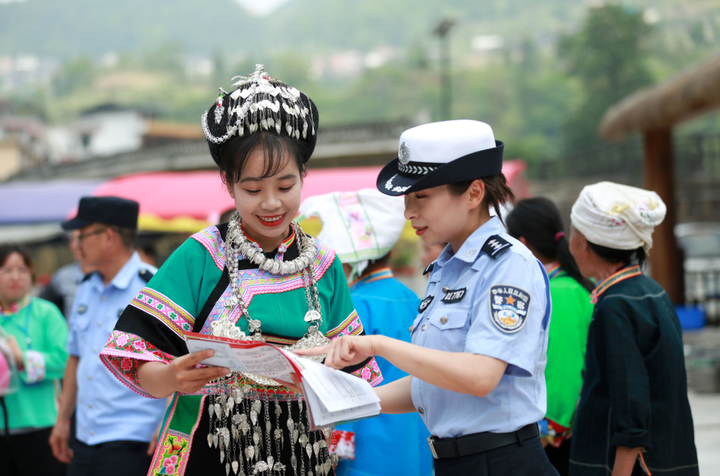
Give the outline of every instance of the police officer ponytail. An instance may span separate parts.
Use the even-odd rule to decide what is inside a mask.
[[[505,224],[501,212],[501,206],[507,203],[514,204],[516,199],[512,190],[507,183],[506,176],[502,172],[488,177],[481,178],[485,186],[485,195],[483,199],[487,207],[491,207],[495,210],[496,214],[502,223]],[[460,182],[448,184],[450,192],[455,196],[459,196],[466,192],[474,180],[468,180]]]
[[[568,239],[565,235],[564,226],[560,213],[556,205],[549,199],[541,197],[519,200],[514,210],[507,216],[506,223],[509,234],[517,239],[523,237],[536,253],[549,260],[558,261],[562,269],[588,291],[593,291],[594,285],[587,279],[582,277],[575,261],[569,251]]]

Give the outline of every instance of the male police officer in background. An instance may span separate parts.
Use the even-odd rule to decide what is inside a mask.
[[[79,237],[83,259],[97,270],[86,276],[79,287],[72,311],[68,344],[69,357],[64,379],[64,385],[58,419],[50,438],[53,453],[59,460],[70,464],[69,476],[114,475],[146,475],[156,441],[155,432],[164,413],[165,401],[148,399],[136,394],[113,377],[100,360],[99,353],[112,333],[119,315],[133,298],[145,285],[156,269],[142,262],[134,249],[139,207],[137,202],[116,197],[83,197],[80,201],[77,216],[61,225],[65,230],[80,230]],[[76,415],[76,442],[69,449],[70,431],[69,419],[75,409]]]

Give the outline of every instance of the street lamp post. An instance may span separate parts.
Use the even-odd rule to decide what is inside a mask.
[[[440,79],[441,83],[440,100],[440,112],[441,120],[448,120],[451,118],[452,102],[452,90],[450,68],[450,50],[448,33],[455,24],[455,20],[443,19],[438,24],[432,32],[437,35],[440,41]]]

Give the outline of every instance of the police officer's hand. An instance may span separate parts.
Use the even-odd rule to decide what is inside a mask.
[[[332,341],[330,345],[309,349],[297,350],[295,353],[302,356],[313,356],[326,354],[325,365],[336,369],[340,369],[359,364],[371,357],[375,356],[375,350],[373,336],[343,336]]]
[[[69,448],[70,430],[70,424],[69,420],[59,419],[55,426],[53,428],[49,440],[53,456],[60,461],[66,464],[69,464],[73,456],[73,450]]]
[[[231,372],[228,368],[220,367],[197,367],[200,362],[215,355],[213,350],[205,350],[178,357],[165,367],[165,379],[172,387],[173,391],[189,394],[197,392],[208,382],[226,375]]]

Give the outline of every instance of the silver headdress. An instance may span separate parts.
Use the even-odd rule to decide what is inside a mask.
[[[307,161],[315,146],[318,121],[317,109],[309,97],[300,91],[269,76],[264,70],[263,65],[258,64],[254,73],[246,77],[242,76],[233,78],[235,89],[229,93],[220,88],[220,93],[215,103],[202,117],[202,126],[214,159],[219,165],[220,161],[218,146],[236,135],[240,137],[260,131],[269,131],[280,135],[284,133],[291,138],[305,142],[311,146],[310,152],[303,160]]]

